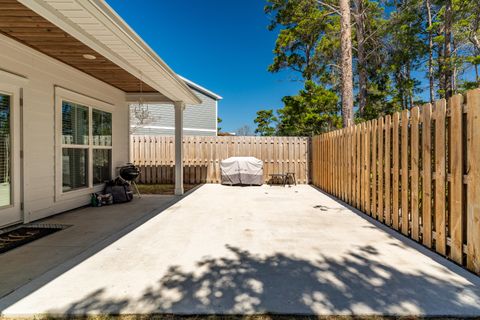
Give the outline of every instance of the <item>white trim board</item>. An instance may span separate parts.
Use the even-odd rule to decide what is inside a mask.
[[[176,127],[164,126],[141,126],[138,128],[151,129],[159,129],[170,130],[174,130],[175,128]],[[188,131],[192,131],[211,132],[216,132],[216,130],[215,129],[211,129],[193,128],[183,128],[183,130]],[[134,127],[138,127],[136,126],[131,126]]]

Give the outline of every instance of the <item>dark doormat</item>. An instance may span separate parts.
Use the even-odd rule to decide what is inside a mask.
[[[0,254],[4,253],[18,247],[28,243],[61,230],[65,228],[65,226],[60,226],[57,225],[53,226],[23,226],[16,228],[4,231],[5,232],[0,231]]]

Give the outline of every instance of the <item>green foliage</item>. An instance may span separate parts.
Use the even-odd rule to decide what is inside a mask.
[[[263,136],[271,136],[275,135],[277,129],[273,126],[278,120],[274,113],[272,109],[268,110],[260,110],[256,112],[257,116],[254,121],[254,122],[257,126],[255,133],[260,135]]]
[[[272,17],[270,25],[268,26],[269,30],[279,29],[279,33],[273,50],[274,56],[273,62],[267,69],[272,72],[278,72],[284,69],[289,69],[298,72],[304,80],[313,80],[330,81],[329,77],[324,77],[332,67],[329,63],[332,57],[335,57],[339,45],[339,41],[335,35],[339,31],[338,22],[338,17],[334,15],[329,11],[319,6],[317,0],[269,0],[264,11]]]
[[[357,109],[361,101],[364,106],[362,112],[356,111],[356,122],[368,120],[404,109],[409,109],[432,99],[443,97],[449,92],[460,93],[480,86],[480,0],[351,0],[352,6],[352,36],[355,89]],[[279,119],[275,119],[273,110],[258,111],[256,121],[258,134],[301,135],[311,135],[333,129],[340,125],[339,95],[341,86],[339,64],[340,26],[336,0],[267,0],[265,11],[271,18],[269,29],[279,31],[273,53],[274,59],[268,70],[272,72],[290,70],[298,73],[305,86],[297,95],[283,97],[283,107],[277,111]],[[451,10],[447,4],[451,2]],[[359,48],[363,49],[360,56]]]
[[[284,107],[278,110],[279,118],[279,122],[277,130],[279,135],[290,136],[310,136],[337,128],[341,127],[341,118],[338,113],[338,96],[331,90],[329,90],[322,86],[316,84],[312,81],[306,81],[304,89],[300,90],[299,94],[295,96],[287,96],[282,99]]]
[[[217,117],[217,124],[220,124],[223,120],[219,117]],[[221,130],[222,128],[217,125],[217,133],[221,132]]]

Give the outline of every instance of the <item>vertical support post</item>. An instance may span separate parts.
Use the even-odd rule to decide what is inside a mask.
[[[179,101],[174,103],[175,113],[175,195],[183,195],[184,191],[183,184],[183,113],[185,106],[184,102]]]

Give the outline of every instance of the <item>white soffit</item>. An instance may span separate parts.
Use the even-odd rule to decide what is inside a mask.
[[[104,0],[17,0],[21,3],[94,50],[164,95],[173,101],[182,101],[188,104],[197,104],[202,103],[187,85],[173,71],[114,11]]]

